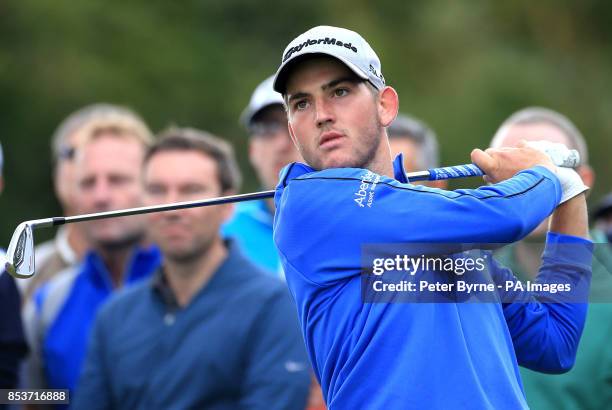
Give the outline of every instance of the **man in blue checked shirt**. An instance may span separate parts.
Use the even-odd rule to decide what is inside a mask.
[[[293,163],[284,169],[277,191],[274,235],[289,287],[295,300],[307,349],[329,409],[480,408],[510,409],[527,408],[517,365],[555,374],[571,368],[586,315],[586,298],[590,281],[592,244],[587,238],[587,218],[583,183],[573,170],[556,168],[547,156],[530,147],[472,152],[472,161],[483,169],[492,185],[473,190],[445,191],[411,184],[406,180],[400,156],[392,163],[386,128],[395,118],[399,104],[397,92],[386,84],[377,55],[359,34],[342,28],[319,26],[301,34],[286,47],[273,87],[283,95],[287,110],[290,135],[307,164]],[[499,291],[499,299],[516,303],[362,303],[361,296],[362,246],[371,243],[509,243],[520,239],[552,213],[552,220],[538,280],[541,285],[565,280],[576,285],[571,301],[557,294],[542,296],[519,290]],[[510,271],[489,258],[487,265],[491,280],[500,285],[515,278]]]

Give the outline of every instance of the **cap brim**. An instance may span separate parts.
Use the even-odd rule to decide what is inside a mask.
[[[247,130],[251,122],[251,120],[255,114],[255,112],[248,107],[246,107],[242,112],[239,119],[240,124]]]
[[[304,52],[282,64],[279,68],[275,76],[273,86],[274,90],[284,95],[286,92],[286,85],[289,74],[296,64],[316,55],[323,55],[337,59],[345,65],[359,77],[365,80],[369,79],[368,75],[351,62],[344,58],[333,54],[321,51],[314,51],[310,52]]]
[[[239,120],[242,125],[248,130],[252,124],[254,119],[259,113],[268,108],[274,106],[278,106],[282,108],[283,104],[280,102],[271,101],[255,110],[250,109],[249,107],[245,108],[241,114]]]

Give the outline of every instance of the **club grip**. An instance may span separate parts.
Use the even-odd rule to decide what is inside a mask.
[[[428,169],[429,175],[429,180],[442,180],[458,178],[478,176],[483,176],[484,172],[480,168],[474,164],[465,164],[465,165],[437,168]]]
[[[475,164],[466,164],[457,166],[437,168],[428,169],[429,176],[428,180],[442,180],[467,177],[479,176],[483,176],[484,172]],[[561,167],[574,168],[580,165],[580,156],[577,150],[554,151],[546,152],[550,157],[554,164]]]

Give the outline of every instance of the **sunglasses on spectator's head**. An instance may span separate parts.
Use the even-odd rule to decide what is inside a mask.
[[[282,131],[287,131],[287,122],[269,121],[265,122],[256,122],[252,124],[249,128],[249,133],[254,137],[260,137],[273,136]]]
[[[63,146],[59,149],[58,156],[58,160],[65,160],[70,161],[74,159],[75,153],[75,148],[70,146]]]

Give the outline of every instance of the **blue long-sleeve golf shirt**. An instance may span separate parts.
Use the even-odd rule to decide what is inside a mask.
[[[587,306],[583,303],[543,304],[529,293],[513,292],[519,303],[363,303],[361,297],[362,246],[371,243],[508,243],[521,239],[551,213],[559,202],[561,191],[558,179],[545,167],[536,167],[523,171],[507,181],[473,190],[445,191],[407,184],[399,158],[394,164],[396,180],[362,169],[344,168],[316,171],[303,164],[295,163],[285,168],[276,193],[275,239],[289,286],[295,300],[308,352],[330,409],[462,408],[479,409],[506,409],[526,408],[517,362],[542,371],[561,372],[571,366],[584,322]],[[549,239],[539,279],[543,283],[550,279],[584,277],[577,299],[582,301],[588,291],[592,243],[579,238],[552,234]],[[493,282],[513,278],[511,273],[491,260],[488,266]],[[558,244],[572,243],[572,255]]]

